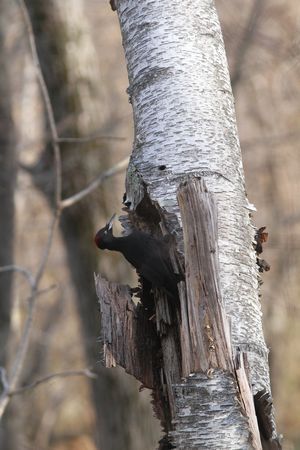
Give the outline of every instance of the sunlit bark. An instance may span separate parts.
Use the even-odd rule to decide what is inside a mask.
[[[121,0],[117,6],[128,68],[129,84],[128,92],[133,108],[135,131],[135,141],[127,178],[127,201],[132,210],[149,222],[149,202],[165,222],[163,228],[176,236],[177,250],[183,255],[183,244],[181,226],[181,218],[176,196],[179,183],[191,175],[204,178],[207,188],[214,198],[217,206],[217,225],[219,260],[219,278],[221,294],[230,324],[233,356],[240,351],[247,355],[250,368],[250,382],[254,396],[263,389],[270,393],[268,353],[263,337],[256,262],[253,246],[254,230],[250,220],[250,213],[253,208],[248,202],[245,191],[243,170],[236,126],[234,106],[221,31],[212,0],[177,1],[167,2]],[[206,377],[196,379],[195,384],[190,377],[179,384],[180,377],[188,377],[190,373],[188,367],[182,365],[181,371],[173,368],[167,378],[168,390],[170,379],[175,405],[170,406],[173,425],[176,431],[181,415],[185,416],[190,439],[188,447],[176,432],[174,442],[182,448],[249,448],[250,431],[246,422],[242,426],[238,419],[231,423],[232,409],[221,403],[217,408],[223,419],[223,427],[219,426],[217,420],[205,428],[200,426],[217,398],[227,395],[225,384],[220,381],[212,385]],[[193,402],[198,396],[201,389],[209,389],[213,403],[206,402],[193,414]],[[194,393],[182,399],[185,386],[194,386]],[[194,427],[190,430],[189,413],[193,418]],[[275,438],[276,432],[274,427],[269,438]],[[230,425],[230,433],[222,433]],[[166,346],[165,351],[169,352],[172,346]]]

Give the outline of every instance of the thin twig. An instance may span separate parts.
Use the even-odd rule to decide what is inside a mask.
[[[30,295],[28,301],[28,309],[27,316],[17,352],[8,381],[8,387],[4,389],[0,398],[0,418],[1,418],[9,402],[9,398],[8,393],[14,390],[18,383],[28,349],[29,345],[29,340],[31,332],[35,306],[38,293],[39,284],[44,273],[49,256],[55,232],[60,215],[61,210],[60,201],[61,203],[62,176],[60,148],[57,142],[58,136],[52,107],[46,84],[41,70],[31,22],[24,0],[18,0],[20,8],[23,14],[24,19],[28,34],[29,42],[33,60],[45,105],[50,131],[54,153],[55,175],[55,208],[53,217],[50,224],[47,242],[36,274],[34,277]]]
[[[128,138],[120,136],[115,136],[96,134],[80,137],[66,137],[60,136],[56,141],[57,143],[84,144],[99,140],[118,141],[124,141]],[[44,139],[42,144],[40,140],[31,140],[27,142],[24,146],[19,146],[19,151],[24,151],[28,150],[32,148],[32,146],[36,146],[40,147],[45,145],[45,143],[51,143],[52,139],[48,137]],[[99,150],[102,150],[102,147],[99,147]]]
[[[15,265],[8,265],[6,266],[1,266],[0,269],[0,273],[3,273],[13,271],[22,274],[27,280],[32,290],[35,286],[35,278],[29,270],[21,266]],[[35,296],[40,296],[45,294],[57,288],[57,284],[52,284],[46,288],[39,290],[37,290]]]
[[[0,378],[2,386],[2,389],[7,392],[8,392],[9,388],[9,386],[7,378],[7,373],[5,368],[4,367],[0,367]]]
[[[122,160],[114,166],[102,173],[86,187],[82,190],[70,197],[62,200],[61,204],[61,208],[63,209],[68,207],[81,200],[86,196],[96,189],[105,179],[123,171],[128,165],[129,159],[127,156],[126,158]]]
[[[18,350],[10,381],[10,383],[16,384],[16,380],[21,369],[28,346],[36,295],[38,290],[39,283],[43,275],[49,256],[55,231],[60,215],[60,208],[62,184],[61,165],[60,149],[57,143],[58,135],[56,128],[53,110],[46,84],[44,79],[39,61],[34,35],[30,18],[27,8],[23,0],[19,0],[19,4],[23,14],[28,34],[30,47],[34,64],[36,68],[36,72],[44,101],[51,134],[54,154],[55,172],[55,210],[52,220],[50,224],[47,242],[37,272],[35,276],[35,280],[31,295],[29,299],[29,308],[27,320],[25,324],[20,346]]]
[[[54,154],[55,176],[55,207],[54,216],[51,223],[47,242],[41,262],[36,277],[36,286],[39,282],[45,269],[53,239],[54,232],[61,212],[60,204],[61,200],[62,184],[62,170],[60,149],[58,143],[58,135],[56,127],[53,109],[45,80],[41,68],[38,55],[30,17],[24,0],[18,0],[23,14],[28,34],[30,48],[34,64],[36,68],[36,72],[42,93],[50,129],[50,132]]]
[[[59,137],[56,142],[61,143],[71,143],[82,144],[91,142],[95,140],[112,140],[123,141],[127,139],[124,137],[111,136],[99,135],[90,135],[92,136],[79,137],[81,138],[75,137]]]
[[[22,394],[27,391],[33,389],[39,385],[47,382],[55,378],[63,378],[73,376],[85,376],[91,378],[97,378],[97,374],[90,369],[88,368],[84,368],[86,369],[77,370],[73,370],[55,373],[49,374],[31,383],[20,388],[16,389],[12,391],[9,391],[7,395],[10,397],[17,395]]]
[[[241,76],[242,68],[246,55],[247,51],[251,44],[255,35],[260,17],[264,6],[264,0],[255,0],[249,15],[247,24],[244,31],[243,35],[240,41],[240,44],[237,50],[235,60],[235,66],[232,72],[231,81],[232,89],[234,90],[239,81]]]
[[[58,285],[57,284],[53,284],[47,287],[48,288],[41,289],[37,291],[36,292],[36,297],[39,297],[49,293],[50,292],[56,289],[57,289]]]
[[[0,273],[8,272],[12,271],[17,272],[23,275],[27,280],[31,288],[32,289],[34,285],[35,281],[34,277],[31,272],[27,269],[21,266],[15,265],[6,265],[8,266],[4,266],[0,267]]]
[[[28,349],[37,297],[43,293],[47,292],[49,288],[43,291],[39,291],[39,285],[45,270],[48,260],[55,232],[61,212],[63,208],[71,205],[80,200],[91,192],[102,183],[104,179],[117,173],[124,169],[128,163],[128,158],[122,161],[112,168],[103,173],[84,189],[78,193],[62,202],[61,198],[62,186],[62,173],[60,149],[58,144],[59,140],[52,107],[49,95],[40,65],[33,31],[31,21],[24,0],[18,0],[21,9],[23,14],[28,34],[31,52],[42,94],[49,123],[50,132],[54,155],[55,175],[55,205],[53,217],[49,227],[49,231],[47,240],[42,257],[35,276],[30,279],[28,270],[22,268],[16,269],[19,266],[10,266],[10,270],[15,270],[22,273],[30,280],[31,292],[28,301],[28,309],[27,316],[17,352],[12,368],[10,376],[4,380],[2,372],[3,391],[0,397],[0,418],[1,418],[9,402],[10,397],[17,392],[21,392],[25,388],[16,389],[24,363]],[[45,378],[49,379],[58,376],[65,376],[60,374],[54,374]],[[32,384],[30,388],[44,381],[39,380]],[[79,374],[83,375],[83,371]]]
[[[30,17],[24,0],[18,0],[21,9],[23,14],[28,34],[29,40],[30,49],[32,54],[33,61],[36,68],[36,72],[42,93],[43,98],[45,105],[48,121],[49,123],[51,140],[54,152],[55,163],[56,179],[56,191],[55,198],[57,207],[60,205],[62,185],[61,164],[60,149],[58,143],[59,136],[57,130],[52,106],[46,83],[44,78],[40,64],[32,26]]]

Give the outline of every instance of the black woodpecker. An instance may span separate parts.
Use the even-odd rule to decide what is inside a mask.
[[[101,229],[97,233],[95,237],[95,243],[99,249],[106,249],[121,252],[126,259],[136,270],[139,276],[150,282],[153,288],[160,288],[167,294],[169,298],[178,299],[178,293],[177,284],[179,277],[174,273],[169,256],[169,248],[166,242],[162,239],[154,237],[147,233],[134,229],[128,236],[117,237],[113,236],[112,224],[115,217],[115,213],[108,223]]]

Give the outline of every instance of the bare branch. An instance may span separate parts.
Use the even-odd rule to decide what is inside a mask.
[[[8,266],[4,266],[0,267],[0,273],[2,273],[12,271],[20,273],[25,277],[30,285],[31,288],[33,288],[35,281],[34,277],[31,272],[27,269],[23,267],[16,265],[6,265]]]
[[[264,6],[264,0],[255,0],[249,15],[248,22],[236,53],[235,62],[235,66],[232,72],[231,83],[233,90],[239,82],[241,76],[242,68],[246,53],[252,42],[256,31],[260,15]]]
[[[15,265],[6,265],[8,266],[4,266],[0,267],[0,273],[3,273],[11,271],[17,272],[23,275],[27,280],[32,290],[34,288],[35,284],[35,278],[29,270],[21,266]],[[44,295],[44,294],[49,292],[56,288],[57,286],[56,284],[52,284],[46,288],[39,290],[37,290],[35,295],[38,296]]]
[[[41,69],[38,56],[32,27],[29,15],[24,0],[18,0],[20,8],[23,14],[25,23],[27,29],[30,47],[32,56],[45,105],[47,115],[49,123],[51,137],[54,154],[55,174],[55,208],[53,217],[50,224],[47,242],[36,274],[32,280],[31,291],[28,301],[28,309],[27,316],[17,352],[8,381],[8,387],[2,393],[0,400],[0,418],[1,418],[9,402],[8,392],[14,390],[19,380],[21,372],[28,349],[31,330],[32,326],[34,310],[36,305],[36,299],[39,293],[39,284],[44,273],[49,256],[55,232],[58,222],[60,216],[61,208],[60,204],[61,200],[62,180],[61,171],[61,158],[59,146],[57,142],[58,136],[53,112],[48,91]]]
[[[113,136],[97,134],[96,133],[91,135],[82,137],[66,137],[60,136],[55,142],[60,143],[80,144],[80,145],[100,140],[124,141],[128,138],[120,136]],[[24,146],[18,146],[19,150],[25,151],[31,149],[32,146],[36,146],[41,147],[41,140],[28,140]],[[52,138],[45,136],[42,143],[43,147],[46,143],[52,143]],[[28,169],[25,165],[25,170]],[[24,167],[23,163],[21,166]],[[98,149],[101,150],[101,147]]]
[[[92,192],[101,185],[104,180],[123,171],[128,165],[129,159],[127,156],[126,158],[122,160],[114,166],[110,168],[106,171],[102,173],[85,188],[72,196],[61,201],[61,209],[67,208],[67,207],[71,206],[77,202],[81,200]]]
[[[49,255],[53,239],[54,233],[60,214],[61,208],[60,208],[62,185],[62,173],[60,149],[58,143],[58,135],[55,122],[54,114],[45,80],[41,68],[37,51],[34,35],[30,18],[27,8],[23,0],[18,0],[21,9],[23,14],[28,35],[30,48],[34,64],[36,69],[36,73],[40,86],[44,102],[49,123],[51,137],[54,154],[55,170],[55,207],[54,216],[50,225],[48,239],[40,265],[36,275],[35,285],[37,286],[43,274]]]
[[[7,392],[8,392],[9,387],[7,377],[7,373],[5,368],[4,367],[0,367],[0,380],[4,391]]]
[[[46,288],[36,291],[36,297],[39,297],[48,293],[56,289],[58,286],[57,284],[53,284],[51,285]]]
[[[79,137],[59,137],[56,142],[61,143],[72,143],[81,144],[88,143],[95,140],[110,140],[123,141],[127,139],[125,137],[109,136],[94,134],[96,135],[92,135],[78,138]]]
[[[49,374],[29,384],[17,389],[8,392],[7,395],[10,397],[17,395],[22,394],[27,391],[35,388],[39,385],[47,382],[55,378],[62,378],[76,376],[85,376],[89,378],[97,378],[97,374],[94,372],[89,368],[85,368],[85,369],[67,371]]]
[[[30,18],[27,8],[25,4],[24,0],[18,0],[21,9],[23,14],[25,23],[27,30],[29,41],[30,48],[38,79],[42,93],[43,98],[45,105],[47,116],[49,123],[52,146],[53,146],[55,162],[56,180],[56,205],[59,211],[59,207],[61,198],[61,187],[62,183],[61,168],[61,162],[60,149],[58,143],[59,136],[58,136],[53,110],[51,103],[50,98],[44,77],[42,73],[36,46],[34,35]]]
[[[63,141],[64,138],[59,138],[55,122],[54,115],[47,87],[41,70],[32,26],[27,8],[23,0],[18,0],[20,8],[23,14],[25,23],[27,30],[31,52],[46,109],[54,155],[55,175],[55,205],[51,222],[49,228],[48,238],[36,274],[33,276],[27,269],[14,265],[3,267],[1,271],[15,270],[23,274],[29,281],[31,288],[31,292],[28,299],[28,310],[27,315],[16,356],[10,373],[7,379],[2,370],[1,373],[1,379],[3,386],[3,391],[0,397],[0,418],[2,417],[12,395],[19,393],[25,389],[29,389],[37,385],[54,377],[61,376],[67,376],[71,374],[54,374],[46,377],[45,379],[37,381],[28,387],[16,389],[24,363],[28,349],[37,297],[53,289],[53,285],[43,290],[39,290],[39,285],[45,270],[48,261],[51,248],[61,212],[64,207],[70,206],[83,198],[95,189],[107,178],[123,170],[128,165],[128,158],[120,162],[115,166],[103,173],[84,189],[78,193],[62,202],[61,200],[62,184],[62,173],[60,148],[58,143]],[[82,375],[91,376],[91,372],[86,371],[73,371],[72,375]]]

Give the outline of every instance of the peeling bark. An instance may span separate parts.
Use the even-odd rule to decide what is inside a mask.
[[[187,289],[181,289],[180,351],[176,351],[177,345],[172,320],[162,334],[159,325],[164,319],[159,308],[156,309],[156,333],[152,323],[147,317],[141,304],[135,305],[131,299],[129,289],[108,282],[99,276],[95,278],[102,317],[102,341],[105,367],[112,367],[118,364],[141,381],[143,385],[154,390],[154,401],[156,410],[165,428],[169,431],[167,442],[174,444],[178,448],[225,448],[241,448],[241,430],[243,430],[244,448],[261,449],[259,434],[251,390],[241,357],[233,361],[228,323],[220,292],[218,263],[216,206],[202,179],[190,178],[179,187],[178,198],[183,226],[186,268],[185,272]],[[220,432],[220,421],[227,424]],[[163,402],[160,398],[161,393],[165,393]],[[179,357],[182,363],[178,366]],[[171,310],[175,305],[169,305]],[[161,352],[162,358],[157,357]]]
[[[254,232],[249,213],[253,209],[246,197],[240,149],[237,134],[233,101],[221,31],[213,2],[209,0],[139,1],[121,0],[117,7],[127,61],[130,87],[128,91],[133,108],[135,129],[135,141],[126,180],[126,202],[129,216],[120,218],[127,232],[134,226],[152,233],[172,235],[173,243],[170,250],[175,272],[181,273],[185,265],[185,282],[179,282],[180,308],[166,301],[160,293],[155,293],[153,299],[156,309],[156,328],[163,359],[152,366],[160,376],[154,375],[154,396],[163,425],[168,434],[159,448],[168,448],[171,444],[180,449],[200,448],[229,449],[261,449],[261,444],[252,396],[264,388],[271,396],[267,358],[268,354],[262,331],[261,310],[258,294],[258,275],[253,245]],[[267,439],[274,442],[277,438],[275,426]],[[272,407],[266,412],[274,425],[274,411]],[[101,310],[103,301],[99,297]]]

